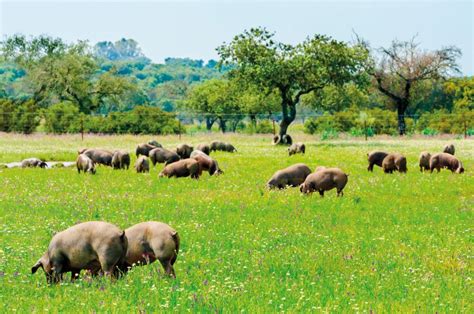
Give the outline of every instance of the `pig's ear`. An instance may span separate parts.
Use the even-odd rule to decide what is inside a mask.
[[[41,267],[44,271],[47,261],[47,259],[46,254],[42,256],[31,269],[32,274],[35,274],[37,270]]]

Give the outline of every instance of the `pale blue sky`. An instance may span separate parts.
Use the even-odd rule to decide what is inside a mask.
[[[21,33],[32,35],[46,34],[60,37],[70,42],[85,38],[92,43],[104,40],[114,41],[123,37],[137,40],[145,54],[156,62],[161,62],[167,57],[187,57],[201,59],[217,58],[215,48],[223,42],[231,40],[233,36],[253,26],[264,26],[276,32],[279,40],[291,43],[296,43],[315,33],[326,34],[340,40],[350,41],[354,30],[374,46],[388,45],[393,38],[405,40],[418,33],[418,39],[424,49],[436,49],[453,44],[462,49],[463,56],[460,62],[464,74],[474,75],[473,23],[474,17],[474,0],[454,1],[390,1],[386,0],[370,1],[213,1],[94,1],[21,1],[1,0],[1,36]]]

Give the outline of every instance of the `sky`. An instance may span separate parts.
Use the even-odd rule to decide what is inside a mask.
[[[161,62],[168,57],[186,57],[205,60],[218,58],[215,49],[224,42],[230,42],[234,36],[251,27],[262,26],[276,33],[276,37],[279,41],[295,44],[316,33],[329,35],[339,40],[352,41],[355,33],[370,42],[372,47],[388,46],[393,39],[408,40],[414,36],[424,49],[431,50],[454,45],[462,50],[463,55],[459,62],[463,75],[474,75],[474,0],[395,1],[391,0],[365,1],[356,0],[334,1],[251,1],[247,0],[237,1],[224,0],[218,1],[175,1],[116,1],[104,0],[95,2],[75,0],[52,1],[36,0],[0,0],[0,33],[2,38],[17,33],[35,36],[43,34],[62,38],[67,41],[88,40],[93,44],[99,41],[115,41],[125,37],[137,40],[145,54],[155,62]]]

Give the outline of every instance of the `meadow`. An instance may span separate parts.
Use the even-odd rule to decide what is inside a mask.
[[[239,151],[234,154],[219,152],[211,154],[226,173],[212,178],[206,172],[199,180],[158,178],[160,164],[148,174],[99,167],[96,175],[78,175],[75,169],[0,169],[0,312],[154,312],[163,311],[186,312],[298,312],[303,311],[330,312],[474,312],[472,297],[473,275],[474,141],[454,138],[372,138],[368,141],[353,139],[322,141],[317,137],[295,133],[295,138],[307,144],[307,154],[288,157],[285,147],[271,146],[269,136],[256,136],[211,134],[157,137],[145,136],[86,136],[82,142],[80,135],[57,136],[37,134],[28,136],[0,134],[0,162],[10,162],[32,157],[61,161],[75,160],[77,149],[84,147],[121,148],[133,152],[137,144],[155,138],[167,148],[180,143],[197,143],[220,139],[233,143]],[[72,283],[67,280],[60,285],[48,286],[42,271],[32,276],[30,269],[46,249],[53,234],[76,223],[90,220],[104,220],[125,228],[141,221],[156,220],[168,223],[180,233],[181,247],[175,267],[177,279],[166,278],[159,263],[135,268],[124,278],[111,282],[105,278],[91,279],[87,277]],[[276,170],[302,161],[313,169],[319,165],[340,167],[350,175],[342,199],[332,190],[322,198],[318,195],[302,196],[297,188],[269,192],[263,185]],[[460,175],[445,170],[440,173],[420,173],[417,165],[419,153],[423,150],[438,153],[447,142],[455,143],[457,156],[463,161],[466,172]],[[376,166],[372,174],[367,171],[366,153],[375,149],[401,152],[408,157],[408,174],[386,175]]]

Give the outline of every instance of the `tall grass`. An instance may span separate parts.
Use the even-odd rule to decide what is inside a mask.
[[[453,140],[458,157],[464,162],[466,173],[459,175],[444,171],[438,174],[420,173],[416,165],[420,150],[440,151],[445,140],[421,140],[329,141],[321,143],[306,135],[299,136],[307,145],[307,155],[287,156],[286,148],[271,146],[269,138],[264,136],[214,135],[234,144],[239,152],[234,154],[219,152],[212,154],[226,174],[211,178],[206,174],[199,180],[158,178],[159,164],[149,175],[100,167],[95,176],[78,174],[74,169],[0,169],[0,296],[3,312],[83,311],[88,312],[162,311],[166,310],[210,312],[236,311],[257,312],[284,311],[351,311],[472,312],[474,308],[472,300],[472,266],[474,187],[474,145],[472,141]],[[124,278],[113,283],[103,278],[91,279],[86,277],[73,283],[68,281],[56,286],[47,286],[43,274],[30,275],[30,268],[46,249],[53,234],[78,222],[88,220],[105,220],[124,228],[142,221],[155,220],[166,222],[180,233],[182,246],[176,265],[177,280],[166,279],[159,263],[135,268]],[[79,147],[123,148],[132,151],[137,143],[147,141],[149,137],[121,136],[87,136],[82,143],[79,136],[1,136],[0,141],[0,162],[18,161],[26,157],[42,157],[48,160],[73,160]],[[263,186],[273,172],[296,162],[306,162],[313,170],[317,165],[338,166],[350,174],[344,197],[338,199],[334,190],[324,196],[302,196],[297,189],[266,191]],[[404,153],[408,159],[409,173],[386,175],[377,167],[373,173],[367,173],[366,152],[377,148]],[[211,142],[211,136],[201,135],[179,139],[175,136],[157,138],[168,148],[180,142]]]

